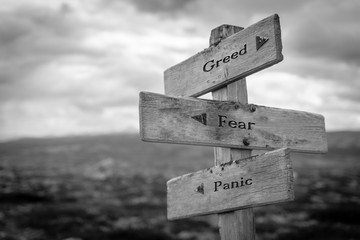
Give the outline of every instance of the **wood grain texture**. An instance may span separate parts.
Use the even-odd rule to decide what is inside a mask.
[[[253,208],[247,208],[234,211],[222,213],[218,214],[218,223],[220,235],[222,240],[255,240],[255,226]],[[212,93],[214,100],[220,100],[225,101],[229,100],[241,103],[242,104],[248,104],[248,100],[246,79],[244,78],[230,84],[223,88],[213,92]],[[249,157],[253,154],[251,150],[215,147],[214,150],[215,162],[215,166],[237,159],[244,159]]]
[[[256,23],[241,31],[230,36],[216,44],[216,40],[212,40],[215,44],[184,61],[166,70],[164,74],[165,94],[173,96],[199,96],[206,93],[220,88],[232,82],[282,61],[283,57],[281,52],[282,48],[280,24],[278,15],[275,14]],[[203,69],[205,64],[213,59],[215,65],[212,70],[205,72]],[[269,40],[257,50],[256,37],[265,38]],[[246,44],[246,51],[242,51],[243,55],[239,55],[241,50]],[[233,58],[231,57],[234,52],[238,52]],[[210,64],[204,69],[209,70]],[[226,55],[230,57],[225,59]],[[219,64],[215,64],[219,60]]]
[[[229,102],[209,100],[205,100],[193,98],[180,98],[170,97],[160,94],[140,92],[140,131],[143,141],[184,144],[226,147],[249,149],[268,149],[268,150],[287,147],[295,151],[306,152],[327,152],[327,146],[323,116],[316,114],[306,112],[267,107],[256,105],[242,104],[235,102]],[[206,116],[206,123],[193,118],[197,116]],[[247,127],[243,130],[241,127]]]
[[[188,174],[172,179],[167,183],[168,217],[170,220],[214,213],[218,213],[230,211],[238,209],[258,206],[292,200],[294,198],[293,183],[293,174],[288,149],[281,149],[245,159],[237,160],[216,166],[211,168]]]
[[[216,46],[224,39],[244,29],[244,28],[237,26],[225,24],[222,25],[213,29],[211,32],[209,40],[209,46]]]
[[[255,240],[255,226],[254,219],[253,208],[248,208],[246,209],[219,214],[219,229],[221,240]]]

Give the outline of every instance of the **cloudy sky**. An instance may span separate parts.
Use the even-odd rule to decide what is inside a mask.
[[[245,27],[275,13],[279,14],[281,23],[284,60],[277,65],[247,77],[249,102],[267,106],[303,110],[325,115],[327,130],[360,130],[360,0],[350,0],[291,1],[285,0],[266,1],[212,0],[67,0],[31,0],[1,0],[0,11],[0,140],[31,136],[36,137],[138,131],[138,91],[163,92],[163,71],[207,47],[211,29],[225,23]]]

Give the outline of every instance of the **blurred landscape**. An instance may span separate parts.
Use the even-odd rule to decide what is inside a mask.
[[[11,240],[48,240],[53,239],[72,240],[183,239],[219,239],[216,215],[186,219],[171,222],[166,220],[166,181],[177,176],[213,166],[213,148],[207,147],[149,143],[142,142],[137,134],[33,139],[25,139],[0,143],[0,239]],[[333,132],[328,134],[329,152],[325,155],[291,153],[295,177],[295,201],[291,202],[255,208],[255,215],[257,239],[308,239],[360,239],[360,132]]]

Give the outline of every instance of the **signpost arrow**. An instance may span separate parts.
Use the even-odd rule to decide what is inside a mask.
[[[190,117],[201,123],[204,125],[207,125],[207,115],[206,113],[202,113],[202,114]]]
[[[175,96],[199,96],[206,93],[220,88],[239,79],[280,62],[283,58],[282,53],[281,32],[278,14],[275,14],[223,40],[215,46],[206,49],[186,60],[166,70],[164,74],[165,94]]]
[[[182,98],[170,97],[160,94],[140,92],[140,128],[141,136],[144,141],[198,145],[216,146],[251,149],[271,149],[287,147],[293,150],[303,152],[327,152],[327,143],[323,116],[316,114],[306,112],[267,107],[255,105],[245,105],[235,102],[228,102],[209,100],[202,100],[195,98]]]
[[[270,39],[268,38],[258,36],[256,36],[256,49],[257,51]]]
[[[288,149],[279,149],[265,154],[223,164],[211,168],[188,174],[172,179],[167,183],[168,219],[170,220],[214,213],[219,213],[239,209],[264,205],[293,200],[294,198],[293,174]]]

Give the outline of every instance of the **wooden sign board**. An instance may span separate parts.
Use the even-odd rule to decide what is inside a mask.
[[[283,58],[282,53],[281,33],[279,20],[279,16],[275,14],[223,40],[218,45],[206,49],[186,60],[166,70],[164,74],[165,94],[173,96],[198,96],[217,89],[239,79],[280,62]]]
[[[243,208],[253,207],[287,201],[294,200],[294,191],[293,174],[288,149],[280,149],[257,156],[239,160],[220,165],[193,173],[187,174],[170,180],[167,184],[167,195],[168,219],[171,220],[200,215],[225,212]]]
[[[312,152],[319,153],[327,151],[327,145],[324,120],[322,115],[298,111],[281,109],[255,105],[243,105],[239,103],[199,99],[195,98],[180,98],[170,97],[160,94],[140,92],[140,133],[143,141],[197,145],[251,149],[265,149],[269,150],[287,147],[295,151],[304,152]]]

